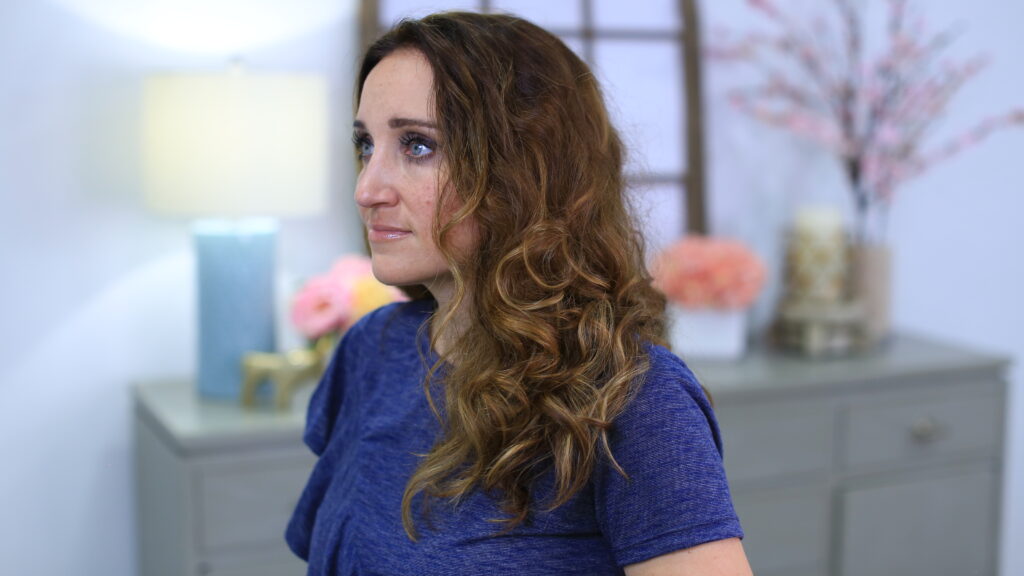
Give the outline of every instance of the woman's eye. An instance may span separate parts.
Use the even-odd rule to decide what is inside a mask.
[[[410,146],[410,154],[415,157],[420,157],[425,156],[431,153],[432,149],[424,143],[415,143]]]
[[[374,147],[371,141],[364,135],[353,135],[353,142],[357,156],[364,159],[370,157],[374,151]]]
[[[414,159],[425,159],[433,154],[435,146],[434,142],[419,135],[408,135],[402,137],[401,142],[408,156]]]

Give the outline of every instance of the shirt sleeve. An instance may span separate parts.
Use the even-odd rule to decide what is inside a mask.
[[[322,456],[328,445],[343,410],[351,411],[359,407],[347,405],[362,402],[359,386],[364,378],[367,363],[378,357],[384,343],[385,332],[396,317],[400,318],[403,304],[389,304],[367,313],[347,330],[337,346],[327,367],[309,402],[304,435],[304,442],[318,456]]]
[[[355,344],[357,338],[352,336],[362,326],[358,324],[347,331],[337,346],[308,404],[304,441],[317,456],[322,456],[330,440],[340,410],[346,387],[345,373],[351,371],[349,358],[355,357],[351,349]]]
[[[595,472],[595,508],[598,522],[613,551],[618,565],[624,566],[711,541],[744,536],[731,501],[722,461],[721,441],[714,413],[696,378],[683,362],[662,347],[652,346],[650,350],[651,365],[633,399],[615,421],[608,435],[612,454],[627,476],[623,475],[604,457]]]
[[[328,491],[336,463],[337,455],[331,455],[329,449],[333,435],[344,431],[338,428],[340,421],[344,419],[343,410],[352,411],[351,397],[358,384],[362,367],[361,361],[369,327],[378,312],[371,312],[349,329],[338,344],[322,377],[309,401],[304,438],[305,443],[319,458],[295,507],[285,533],[286,542],[295,554],[304,560],[308,560],[318,511]]]

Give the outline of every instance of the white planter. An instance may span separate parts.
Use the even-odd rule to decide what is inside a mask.
[[[742,357],[746,347],[746,335],[747,309],[733,310],[697,309],[685,308],[671,303],[667,307],[668,332],[673,351],[683,359],[733,360]]]

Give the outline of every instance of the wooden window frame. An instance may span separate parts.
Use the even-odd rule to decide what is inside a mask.
[[[599,40],[678,41],[681,52],[683,91],[686,103],[682,103],[684,124],[680,129],[684,136],[685,148],[684,169],[680,175],[648,173],[629,175],[629,182],[636,184],[680,184],[685,192],[685,227],[687,233],[704,235],[708,233],[707,208],[705,198],[706,181],[704,143],[703,84],[699,11],[696,0],[676,0],[680,24],[677,30],[651,30],[636,28],[597,28],[594,23],[594,0],[579,0],[581,5],[582,25],[575,29],[548,28],[553,33],[564,38],[577,38],[582,41],[584,59],[593,65],[595,43]],[[360,45],[362,53],[390,24],[380,23],[379,0],[361,0],[360,25]],[[477,0],[476,10],[489,13],[493,7],[491,0]]]

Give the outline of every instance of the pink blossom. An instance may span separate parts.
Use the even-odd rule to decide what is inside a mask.
[[[1017,109],[978,124],[951,141],[926,153],[921,151],[934,123],[944,115],[952,97],[988,65],[985,56],[963,60],[944,58],[944,51],[956,37],[955,30],[929,34],[921,10],[911,11],[908,0],[888,0],[887,46],[865,64],[863,50],[862,13],[851,0],[834,0],[830,3],[842,24],[841,33],[830,39],[826,33],[828,19],[813,14],[803,24],[782,11],[774,0],[747,0],[747,4],[769,20],[776,30],[770,34],[749,34],[731,51],[738,54],[740,46],[761,48],[736,61],[748,63],[763,72],[763,82],[730,92],[730,104],[756,119],[792,132],[817,143],[836,154],[849,168],[850,184],[857,201],[859,220],[865,221],[867,211],[890,202],[897,185],[967,148],[977,145],[996,130],[1024,123],[1024,111]],[[728,44],[718,52],[730,53]]]
[[[754,8],[762,11],[771,16],[778,16],[779,12],[773,3],[768,0],[748,0],[749,5]]]
[[[364,256],[349,255],[338,259],[327,274],[311,278],[294,298],[291,311],[291,319],[298,330],[311,340],[332,332],[344,332],[365,314],[387,303],[407,299],[399,289],[381,284],[373,275],[371,260]]]
[[[369,258],[362,256],[348,255],[340,258],[333,264],[328,274],[330,277],[335,278],[337,282],[344,284],[350,279],[354,279],[365,276],[372,275],[372,262]]]
[[[291,311],[292,322],[300,332],[308,338],[314,339],[336,330],[344,323],[348,321],[348,304],[350,297],[347,287],[328,276],[318,276],[309,280],[295,297]]]

